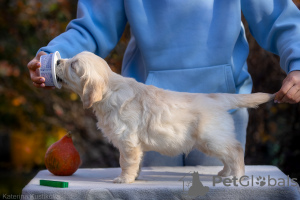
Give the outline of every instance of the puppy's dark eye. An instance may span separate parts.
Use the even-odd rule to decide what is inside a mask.
[[[72,70],[76,70],[76,63],[79,61],[77,60],[76,60],[72,62],[70,66]]]
[[[76,63],[72,62],[71,65],[71,69],[75,70],[75,65],[74,64]]]

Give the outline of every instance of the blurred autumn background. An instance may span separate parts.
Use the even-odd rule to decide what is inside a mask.
[[[50,40],[64,31],[69,21],[76,17],[77,0],[46,0],[42,1],[30,0],[2,0],[0,4],[0,78],[0,195],[5,194],[21,194],[22,189],[38,171],[45,168],[43,159],[47,148],[53,143],[62,137],[68,131],[72,132],[75,145],[81,156],[83,163],[81,167],[118,167],[118,151],[104,139],[96,128],[96,120],[91,110],[83,110],[81,101],[76,94],[63,90],[44,90],[33,87],[26,65],[35,55],[39,48],[46,45]],[[249,110],[250,118],[248,130],[245,162],[249,165],[276,165],[285,173],[294,178],[300,179],[300,110],[299,105],[277,104],[270,102],[255,110]],[[280,89],[282,81],[285,77],[285,73],[279,68],[279,58],[259,47],[247,29],[247,35],[250,46],[250,54],[248,60],[249,70],[253,77],[254,85],[253,92],[265,92],[274,93]],[[121,39],[116,47],[106,59],[114,71],[120,72],[123,54],[130,36],[128,24]],[[300,7],[300,0],[293,1]],[[247,28],[247,22],[243,20]]]

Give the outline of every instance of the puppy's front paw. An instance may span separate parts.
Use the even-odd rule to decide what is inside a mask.
[[[133,177],[134,178],[120,176],[116,178],[112,181],[115,183],[130,183],[134,182],[135,178]]]

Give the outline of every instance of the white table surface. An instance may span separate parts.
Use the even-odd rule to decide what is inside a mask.
[[[226,186],[221,183],[216,183],[213,187],[213,179],[222,168],[221,166],[198,166],[192,167],[151,167],[143,168],[138,180],[130,184],[116,184],[111,181],[120,174],[121,168],[111,168],[79,169],[71,176],[55,176],[47,170],[40,171],[29,183],[22,191],[22,199],[70,199],[74,200],[95,199],[127,199],[131,200],[138,199],[202,199],[266,199],[287,199],[291,200],[296,199],[300,199],[299,186],[294,183],[282,172],[276,166],[246,166],[246,175],[250,178],[241,182],[244,185],[250,184],[247,186],[242,186],[239,182],[235,187],[232,182],[230,186]],[[191,185],[192,177],[191,172],[199,172],[199,177],[202,184],[209,187],[209,191],[203,196],[199,196],[193,197],[189,195],[187,191]],[[40,179],[52,180],[69,182],[69,188],[57,188],[38,185]],[[263,187],[256,183],[259,176],[264,177],[266,183]],[[183,191],[183,183],[182,178],[184,179],[185,191]],[[273,179],[268,180],[268,176]],[[270,186],[275,184],[276,179],[276,186]],[[287,183],[289,180],[289,186]]]

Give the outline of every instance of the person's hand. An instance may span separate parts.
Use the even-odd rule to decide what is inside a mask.
[[[44,52],[42,51],[38,53],[35,58],[30,61],[27,66],[29,70],[31,79],[33,81],[33,85],[36,87],[41,88],[52,89],[55,87],[49,86],[45,86],[45,78],[40,76],[39,75],[36,70],[41,67],[40,58],[43,55],[48,55]]]
[[[293,104],[298,103],[300,102],[300,71],[291,71],[283,81],[281,89],[277,92],[274,101],[276,103],[289,103]]]

